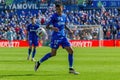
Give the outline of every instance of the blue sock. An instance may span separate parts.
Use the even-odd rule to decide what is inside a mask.
[[[36,49],[35,47],[32,54],[32,58],[34,58],[36,53]]]
[[[30,47],[28,50],[28,56],[30,56],[32,49]]]
[[[40,61],[40,63],[41,63],[50,58],[51,57],[51,53],[49,53],[45,55]]]
[[[69,68],[72,68],[73,66],[73,54],[69,54],[68,57],[69,64]]]

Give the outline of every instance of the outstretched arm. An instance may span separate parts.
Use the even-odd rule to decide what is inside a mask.
[[[54,30],[54,31],[58,32],[60,30],[56,27],[51,27],[49,24],[45,27],[48,29]]]
[[[66,24],[65,27],[66,31],[67,29],[72,35],[73,33],[73,32]]]

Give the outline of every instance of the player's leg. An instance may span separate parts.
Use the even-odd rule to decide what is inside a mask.
[[[57,49],[51,49],[51,52],[46,54],[43,58],[41,58],[39,62],[41,63],[50,58],[51,57],[56,56]]]
[[[57,50],[59,47],[59,41],[56,39],[52,38],[51,43],[51,52],[48,53],[38,61],[36,62],[35,66],[34,70],[35,69],[36,72],[37,70],[38,69],[40,64],[52,57],[56,55],[57,54]]]
[[[34,46],[32,54],[32,59],[30,60],[35,61],[34,56],[35,58],[36,50],[36,46]]]
[[[28,51],[28,55],[27,60],[31,59],[30,58],[30,57],[32,50],[32,46],[29,46]]]
[[[10,47],[13,47],[13,40],[10,40]]]
[[[58,40],[54,38],[52,38],[51,43],[51,52],[45,55],[39,62],[42,63],[43,62],[49,58],[56,55],[57,51],[57,50],[59,47],[59,40]]]
[[[13,47],[12,44],[12,40],[9,36],[8,40],[9,44],[8,45],[10,48]]]
[[[69,64],[69,68],[73,68],[73,51],[71,47],[64,47],[64,50],[65,48],[68,53],[68,58]]]
[[[32,50],[32,40],[27,41],[29,42],[28,54],[27,60],[31,59],[30,58],[30,57]]]
[[[35,65],[34,70],[37,71],[38,67],[39,69],[40,64],[52,57],[56,55],[57,49],[51,49],[51,52],[46,54],[46,55],[41,58],[40,60],[35,63]]]
[[[67,38],[65,36],[62,40],[62,44],[61,42],[63,48],[67,50],[68,54],[69,67],[70,68],[74,67],[73,66],[73,51],[69,42]]]
[[[75,74],[79,74],[79,72],[76,72],[73,67],[73,60],[74,62],[73,55],[73,49],[70,47],[65,47],[66,51],[70,54],[68,54],[69,68],[69,73]]]
[[[69,73],[78,74],[80,74],[74,70],[73,67],[74,58],[73,57],[73,53],[74,53],[69,41],[68,42],[67,38],[64,38],[62,41],[62,46],[65,50],[66,48],[67,53],[68,51],[68,56],[69,68]]]
[[[9,41],[9,46],[11,49],[11,44],[12,44],[11,40],[7,40]]]
[[[35,61],[34,56],[35,58],[36,52],[36,47],[37,47],[39,43],[38,39],[39,40],[36,36],[33,40],[33,43],[32,43],[34,46],[32,54],[32,59],[30,60]]]

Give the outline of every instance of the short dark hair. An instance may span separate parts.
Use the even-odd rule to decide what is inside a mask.
[[[55,4],[55,7],[58,7],[63,6],[62,3],[59,3]]]

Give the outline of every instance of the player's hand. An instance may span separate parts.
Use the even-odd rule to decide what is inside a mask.
[[[71,34],[73,34],[73,31],[71,30],[68,32]]]
[[[75,36],[72,30],[69,30],[69,32],[74,39],[75,37]]]
[[[53,30],[57,32],[60,30],[56,27],[52,27],[52,31]]]

